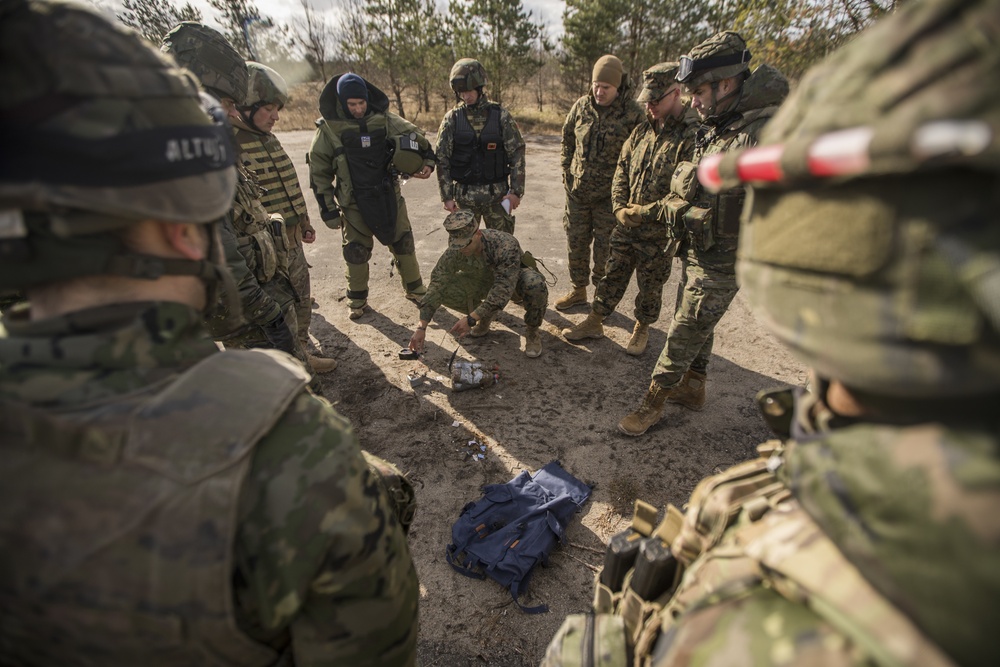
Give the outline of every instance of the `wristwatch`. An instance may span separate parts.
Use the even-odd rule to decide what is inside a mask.
[[[468,314],[466,319],[467,323],[470,327],[472,327],[476,326],[477,322],[478,322],[476,318],[475,318],[470,314]]]

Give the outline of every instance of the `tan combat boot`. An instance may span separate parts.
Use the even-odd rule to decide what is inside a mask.
[[[553,306],[558,310],[565,310],[579,304],[587,304],[587,290],[584,285],[583,287],[575,287],[569,292],[556,301]]]
[[[492,317],[485,318],[485,317],[478,320],[475,326],[472,327],[469,334],[474,337],[481,337],[487,335],[490,329]]]
[[[635,437],[644,434],[648,429],[659,421],[662,416],[668,392],[653,380],[638,409],[624,417],[618,424],[619,431],[629,436]]]
[[[675,403],[696,411],[702,410],[705,402],[705,395],[706,375],[689,369],[679,384],[669,390],[667,400],[668,402]]]
[[[647,346],[649,334],[649,325],[636,322],[632,335],[626,347],[626,353],[632,356],[639,356],[644,352]]]
[[[566,340],[573,341],[582,340],[590,338],[598,339],[604,337],[603,323],[604,317],[597,314],[592,311],[585,320],[573,327],[562,330],[562,334]]]
[[[326,373],[331,372],[337,368],[337,364],[336,360],[328,358],[316,356],[311,354],[306,354],[307,358],[314,372],[319,373]]]
[[[525,333],[525,342],[524,351],[526,356],[530,358],[536,358],[540,356],[542,351],[540,333],[538,327],[527,326]]]
[[[362,301],[360,305],[355,305],[352,303],[349,304],[349,318],[352,320],[356,320],[361,318],[364,314],[367,303]]]

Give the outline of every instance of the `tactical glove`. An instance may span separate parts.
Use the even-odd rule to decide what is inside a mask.
[[[285,319],[283,314],[279,312],[278,316],[273,320],[262,327],[263,332],[273,348],[294,355],[295,353],[295,339]]]
[[[341,210],[335,206],[331,211],[322,206],[320,208],[321,214],[321,218],[328,228],[333,229],[340,229],[343,225],[343,221],[341,217]]]

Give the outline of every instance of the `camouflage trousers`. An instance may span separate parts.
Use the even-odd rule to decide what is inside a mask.
[[[686,244],[687,248],[678,255],[682,257],[682,277],[673,319],[666,342],[652,373],[652,379],[666,389],[678,384],[689,369],[701,373],[706,373],[714,342],[714,329],[725,313],[738,291],[735,275],[735,249],[721,252],[705,253]]]
[[[532,327],[537,327],[541,325],[548,301],[548,287],[542,274],[534,268],[522,267],[520,271],[514,293],[515,298],[520,299],[525,310],[524,320],[526,325]]]
[[[342,229],[343,254],[346,266],[347,294],[350,308],[361,308],[368,302],[369,262],[375,242],[375,237],[356,208],[349,208],[343,211],[344,223]],[[393,242],[387,246],[392,256],[405,292],[422,294],[423,281],[415,254],[415,246],[405,202],[401,197],[397,197],[397,217]]]
[[[417,504],[414,488],[405,474],[395,465],[365,450],[361,450],[370,471],[376,478],[389,500],[394,513],[399,521],[404,533],[408,533],[416,512]]]
[[[273,279],[261,285],[262,289],[277,302],[281,309],[287,325],[294,336],[298,329],[297,309],[298,305],[293,295],[293,289],[288,278],[282,275],[276,275]],[[229,349],[272,348],[271,344],[265,335],[261,327],[251,323],[247,323],[232,334],[216,340]],[[305,349],[300,340],[296,337],[295,356],[309,368],[306,355]]]
[[[312,309],[311,288],[308,264],[305,257],[302,238],[302,227],[300,223],[287,228],[287,235],[289,243],[289,277],[298,299],[295,306],[297,325],[297,337],[303,347],[308,348],[309,342],[309,328],[311,321]]]
[[[481,185],[457,185],[456,196],[455,200],[459,208],[470,210],[475,214],[477,221],[481,221],[486,228],[514,234],[515,216],[506,212],[500,202],[508,190],[506,183]]]
[[[671,275],[673,257],[665,253],[668,243],[667,239],[658,240],[638,239],[627,235],[620,226],[616,226],[610,237],[610,251],[605,274],[598,284],[592,306],[593,312],[605,318],[613,313],[628,287],[631,277],[635,272],[638,289],[633,312],[635,319],[642,324],[651,324],[657,321],[661,312],[663,287]]]
[[[611,235],[616,223],[613,211],[610,196],[594,202],[584,202],[567,193],[563,224],[567,237],[569,271],[571,283],[575,287],[587,287],[589,278],[596,287],[605,273],[605,268],[609,255]],[[594,260],[591,266],[591,252]]]

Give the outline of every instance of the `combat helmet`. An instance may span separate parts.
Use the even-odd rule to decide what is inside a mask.
[[[1000,36],[996,0],[944,1],[909,5],[872,28],[809,72],[763,132],[759,148],[704,159],[699,167],[699,179],[710,189],[749,183],[754,185],[744,216],[738,267],[739,280],[757,316],[821,377],[837,379],[860,396],[900,400],[987,397],[1000,391],[1000,85],[1000,53],[992,46]],[[981,26],[983,40],[969,39],[969,26]]]
[[[230,209],[237,176],[224,114],[213,97],[201,92],[195,77],[146,44],[136,32],[115,26],[84,5],[36,0],[9,0],[0,4],[0,84],[7,93],[0,98],[0,141],[4,147],[0,165],[0,288],[29,288],[88,275],[120,275],[153,279],[165,274],[196,275],[212,286],[225,270],[212,262],[150,257],[127,251],[118,231],[145,220],[173,223],[214,223]]]
[[[178,63],[196,75],[204,87],[221,99],[226,98],[232,99],[236,104],[242,104],[248,95],[249,79],[247,64],[240,55],[219,32],[198,22],[182,22],[174,28],[164,37],[161,47],[162,52],[171,54]]]
[[[276,104],[279,109],[283,108],[289,99],[287,85],[283,77],[275,70],[258,62],[247,61],[249,76],[248,92],[245,99],[240,101],[237,105],[241,117],[251,128],[259,130],[252,119],[258,110],[269,104]]]
[[[453,66],[450,75],[450,84],[453,90],[457,93],[480,89],[488,83],[486,70],[478,60],[468,58],[459,59]]]
[[[711,37],[692,49],[690,54],[681,56],[676,81],[693,88],[705,82],[715,83],[724,79],[737,76],[748,71],[751,54],[744,40],[738,33],[731,31],[723,31]]]

